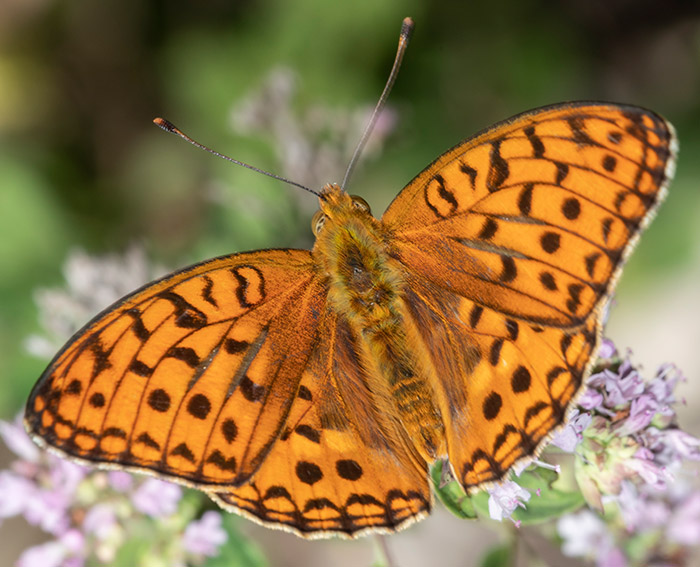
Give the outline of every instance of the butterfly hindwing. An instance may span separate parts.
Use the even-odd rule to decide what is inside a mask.
[[[580,329],[568,330],[551,327],[547,328],[506,317],[501,313],[435,287],[415,277],[409,280],[411,290],[406,296],[408,322],[414,333],[413,341],[429,354],[433,389],[444,425],[448,457],[455,476],[466,490],[470,491],[487,482],[501,480],[515,463],[536,453],[551,432],[564,422],[567,407],[580,388],[589,369],[599,334],[597,321],[593,316]]]
[[[354,537],[370,530],[393,531],[429,514],[432,500],[427,474],[427,467],[401,435],[400,425],[381,415],[367,388],[370,378],[363,373],[359,350],[346,332],[344,318],[328,311],[320,332],[320,343],[315,349],[304,372],[283,432],[252,480],[244,486],[217,491],[211,495],[223,508],[242,513],[266,525],[291,530],[303,536],[335,535]]]

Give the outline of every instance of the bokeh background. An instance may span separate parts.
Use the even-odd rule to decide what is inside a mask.
[[[256,108],[296,116],[342,116],[374,104],[393,60],[401,19],[409,14],[416,22],[416,31],[390,101],[392,130],[384,136],[381,158],[376,147],[355,173],[349,189],[364,196],[379,215],[399,189],[440,153],[484,126],[530,108],[559,101],[587,99],[625,102],[652,108],[676,124],[681,146],[677,175],[665,205],[639,245],[620,283],[607,334],[622,348],[629,347],[650,372],[662,361],[677,362],[689,377],[681,392],[688,401],[681,414],[686,429],[700,434],[700,4],[692,1],[634,0],[461,2],[413,0],[359,0],[342,4],[318,0],[101,1],[1,0],[0,5],[0,419],[14,417],[46,362],[25,352],[26,337],[40,332],[35,290],[63,284],[62,267],[70,250],[80,248],[94,254],[121,252],[137,242],[153,262],[175,268],[216,255],[256,248],[312,245],[309,221],[316,204],[313,195],[216,159],[160,131],[151,124],[152,117],[164,115],[204,143],[256,166],[295,177],[300,183],[319,182],[315,164],[289,164],[295,152],[272,133],[240,128],[240,116],[276,69],[286,69],[296,90],[282,110],[269,101]],[[470,565],[498,534],[478,524],[459,522],[438,507],[435,516],[389,541],[402,566],[427,564],[440,549],[441,565]],[[272,565],[370,565],[374,551],[372,538],[356,542],[307,542],[242,521],[242,529],[261,545]],[[11,565],[23,547],[40,536],[18,520],[0,526],[0,565]],[[343,165],[335,167],[322,182],[342,180]],[[315,135],[323,143],[339,135],[319,129]]]

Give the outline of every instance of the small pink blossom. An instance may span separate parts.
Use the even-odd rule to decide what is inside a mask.
[[[134,507],[142,513],[157,517],[173,514],[177,510],[177,505],[182,495],[182,491],[180,487],[174,484],[153,478],[149,478],[142,483],[135,491],[132,496]]]
[[[99,503],[92,506],[87,512],[83,521],[83,528],[86,534],[93,534],[99,540],[106,540],[111,534],[116,525],[116,514],[113,506],[109,504],[101,504]]]
[[[197,555],[202,555],[212,557],[216,555],[220,546],[227,542],[228,536],[222,525],[222,519],[220,513],[213,511],[206,511],[200,519],[192,522],[186,528],[183,539],[183,546],[190,553]]]
[[[0,420],[0,436],[9,449],[13,451],[20,459],[33,463],[38,463],[40,452],[38,448],[26,433],[21,423],[21,419],[18,415],[14,422],[8,422]]]
[[[134,483],[134,477],[128,472],[118,470],[108,471],[108,481],[111,487],[118,492],[126,492],[131,489]]]
[[[684,545],[695,546],[700,542],[700,492],[693,492],[690,496],[684,499],[676,508],[666,528],[666,533],[670,540]]]
[[[613,357],[617,354],[617,350],[614,344],[610,339],[604,338],[601,342],[597,355],[600,359],[609,359]]]
[[[10,471],[0,471],[0,518],[6,518],[21,514],[25,511],[27,504],[33,496],[36,490],[34,483],[27,479]]]
[[[46,543],[28,548],[20,556],[15,567],[62,567],[63,562],[67,555],[67,551],[64,545],[58,541],[51,541]]]
[[[524,502],[530,501],[531,493],[513,481],[506,481],[487,490],[490,495],[488,500],[489,514],[493,520],[501,521],[505,518],[511,518],[512,513],[519,507],[525,508]]]
[[[573,414],[564,427],[560,431],[556,433],[552,440],[552,444],[569,453],[573,453],[583,437],[582,432],[587,428],[591,421],[591,414],[587,412]]]

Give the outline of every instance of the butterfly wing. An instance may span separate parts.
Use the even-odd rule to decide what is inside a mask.
[[[526,113],[493,127],[446,152],[418,176],[392,202],[382,219],[396,239],[395,255],[410,270],[422,274],[439,287],[455,291],[460,296],[478,298],[483,305],[514,316],[543,324],[570,326],[581,324],[610,290],[619,268],[662,199],[674,166],[675,139],[671,125],[655,114],[635,107],[582,103],[555,106]]]
[[[457,476],[467,489],[502,477],[518,459],[534,454],[549,432],[563,420],[564,413],[589,370],[598,339],[603,304],[609,297],[625,259],[663,198],[674,167],[675,139],[672,127],[659,116],[638,108],[603,104],[583,103],[554,106],[523,114],[491,128],[448,151],[414,179],[395,199],[382,219],[394,237],[392,255],[403,264],[408,275],[406,303],[417,341],[421,341],[429,354],[446,429],[449,457]]]
[[[427,476],[427,465],[412,449],[403,437],[399,424],[387,418],[372,401],[368,376],[364,375],[359,347],[343,317],[328,311],[321,326],[321,340],[304,371],[297,396],[291,408],[284,431],[251,482],[243,486],[216,491],[210,495],[224,508],[240,513],[271,527],[286,529],[305,537],[355,537],[367,531],[395,531],[430,513],[432,499]]]
[[[50,364],[30,395],[25,414],[26,428],[34,438],[76,459],[156,473],[177,481],[197,485],[234,485],[246,482],[257,469],[280,434],[299,386],[302,371],[317,339],[317,317],[325,303],[325,290],[314,276],[309,251],[271,250],[218,258],[189,268],[142,288],[100,314],[68,343]]]

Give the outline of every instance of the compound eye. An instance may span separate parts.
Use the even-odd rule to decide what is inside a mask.
[[[327,218],[325,214],[320,210],[313,215],[311,222],[311,226],[314,236],[318,236]]]
[[[351,199],[355,207],[363,211],[371,214],[371,209],[369,205],[362,197],[355,195],[351,195]]]

